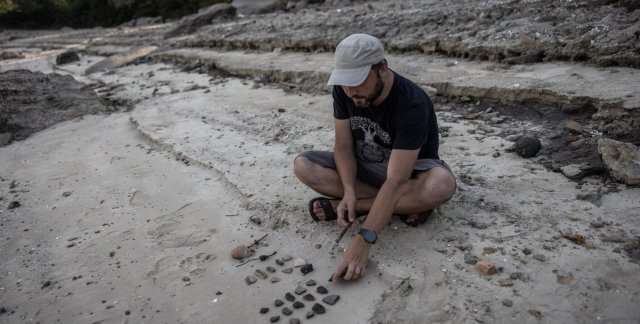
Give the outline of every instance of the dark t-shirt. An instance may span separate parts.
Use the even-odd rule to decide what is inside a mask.
[[[367,108],[358,108],[345,93],[341,86],[334,86],[333,90],[334,106],[334,117],[341,120],[350,119],[356,159],[373,162],[388,162],[392,149],[414,150],[420,148],[418,159],[439,159],[438,152],[439,141],[437,121],[431,100],[428,96],[419,86],[393,71],[395,77],[390,93],[380,106],[371,106]]]

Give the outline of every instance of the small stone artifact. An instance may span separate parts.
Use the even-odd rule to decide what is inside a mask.
[[[315,303],[312,308],[312,309],[315,313],[321,315],[319,314],[324,314],[326,310],[325,309],[323,306],[317,303]]]
[[[315,297],[311,294],[305,294],[307,295],[303,296],[303,299],[309,301],[314,301],[315,299]]]
[[[265,307],[264,307],[260,309],[260,313],[263,314],[267,313],[269,310],[269,308]]]
[[[300,295],[306,292],[306,288],[302,287],[303,286],[298,286],[295,290],[295,294]]]
[[[328,291],[325,287],[321,286],[318,286],[316,290],[318,293],[323,294],[327,294],[328,292]]]
[[[290,316],[288,315],[292,314],[292,312],[289,308],[285,307],[282,309],[282,313],[287,316]]]
[[[285,268],[280,271],[287,274],[288,274],[292,273],[293,269],[291,268]]]
[[[268,277],[266,273],[263,271],[259,269],[256,269],[255,272],[255,276],[261,279],[266,279]]]
[[[279,322],[280,316],[274,316],[270,318],[270,322],[273,323],[277,322],[278,320]]]
[[[311,264],[305,264],[305,265],[301,267],[301,272],[305,275],[313,271],[313,265]]]
[[[325,297],[321,300],[324,302],[330,305],[333,305],[339,300],[340,296],[338,295],[331,295],[326,297]]]
[[[316,283],[313,279],[309,279],[306,283],[307,286],[312,287],[310,286],[315,286],[316,284]]]
[[[296,309],[303,308],[304,306],[304,304],[302,302],[298,301],[297,301],[293,303],[293,307]]]
[[[283,301],[279,299],[275,299],[274,302],[275,307],[279,307],[283,305],[284,303]]]
[[[271,267],[272,266],[267,266],[266,269],[267,271],[272,273],[276,272],[275,268]]]
[[[290,293],[288,291],[285,295],[285,297],[288,301],[292,302],[295,301],[295,297]]]
[[[306,261],[303,259],[299,258],[294,261],[294,267],[301,267],[306,264]]]
[[[306,318],[309,319],[315,316],[315,312],[313,311],[308,311],[306,314]]]
[[[258,280],[253,276],[247,276],[245,279],[246,284],[249,285],[250,285],[256,282]]]

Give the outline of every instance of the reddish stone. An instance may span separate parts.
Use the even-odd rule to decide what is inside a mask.
[[[478,271],[487,276],[493,275],[497,273],[497,269],[495,265],[491,261],[485,260],[480,260],[482,261],[478,261],[475,265],[475,267]]]

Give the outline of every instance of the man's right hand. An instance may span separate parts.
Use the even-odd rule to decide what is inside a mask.
[[[340,226],[343,227],[347,226],[351,222],[355,221],[356,217],[356,203],[357,199],[355,193],[345,193],[345,194],[341,201],[337,207],[337,221]]]

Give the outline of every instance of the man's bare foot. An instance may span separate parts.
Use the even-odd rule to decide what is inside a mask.
[[[318,218],[322,221],[326,221],[326,217],[325,212],[322,206],[321,201],[317,200],[313,203],[313,211]],[[337,207],[340,202],[340,200],[334,199],[327,199],[330,203],[334,214],[337,214]]]
[[[429,210],[424,212],[412,214],[404,214],[398,215],[403,222],[410,226],[415,227],[426,222],[429,216],[432,214],[433,210]]]

